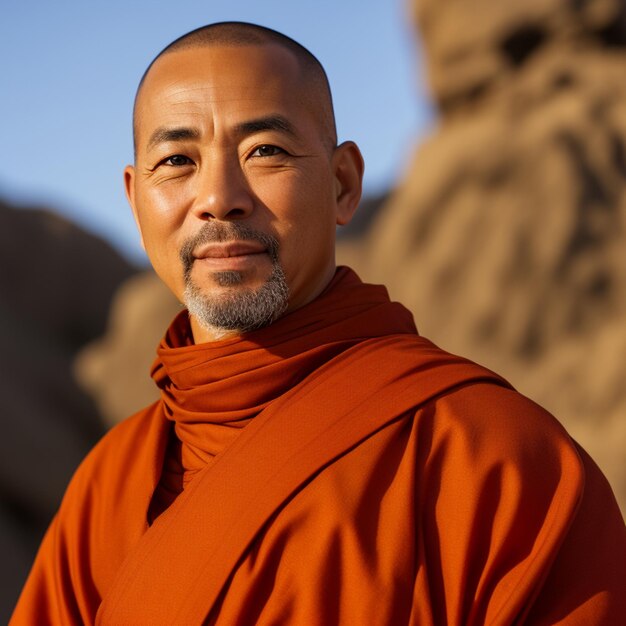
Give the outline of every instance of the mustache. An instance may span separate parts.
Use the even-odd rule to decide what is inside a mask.
[[[188,277],[195,259],[193,252],[197,247],[206,243],[249,240],[261,243],[266,249],[273,263],[278,263],[279,242],[275,236],[256,230],[245,224],[240,222],[205,222],[199,231],[184,242],[179,254],[184,269],[185,277]]]

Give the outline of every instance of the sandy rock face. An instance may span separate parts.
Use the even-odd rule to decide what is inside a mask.
[[[0,439],[0,473],[2,504],[0,512],[0,550],[3,556],[0,566],[0,623],[7,623],[46,527],[58,507],[66,485],[77,465],[105,430],[93,400],[76,384],[72,370],[74,356],[80,347],[104,332],[110,300],[118,285],[135,270],[108,245],[48,210],[17,208],[0,201],[0,344],[2,348],[0,391],[3,401],[1,423],[3,435]]]
[[[485,110],[445,123],[418,151],[410,175],[385,208],[367,237],[373,278],[386,280],[394,293],[401,293],[417,309],[422,327],[431,330],[445,326],[451,339],[473,337],[473,341],[496,345],[512,354],[533,357],[564,337],[584,333],[602,325],[608,315],[626,313],[626,168],[623,124],[626,120],[626,87],[623,99],[612,98],[609,91],[626,69],[626,57],[594,59],[563,57],[554,51],[550,69],[558,76],[569,63],[578,87],[556,88],[550,93],[550,80],[542,81],[532,73],[544,73],[545,65],[530,66],[526,85],[517,85],[511,94],[496,94]],[[597,79],[598,67],[602,68],[603,78]]]
[[[421,332],[449,350],[468,356],[505,374],[523,392],[550,409],[584,445],[607,473],[622,503],[626,505],[626,392],[626,157],[626,48],[620,48],[622,3],[597,1],[573,4],[555,0],[503,3],[491,2],[471,3],[453,2],[443,3],[421,0],[414,9],[423,33],[433,89],[442,107],[439,125],[416,153],[408,176],[383,208],[362,241],[341,247],[339,261],[352,263],[365,279],[389,285],[392,296],[412,308]],[[504,62],[502,43],[504,35],[522,31],[531,22],[544,36],[518,63]]]
[[[74,351],[105,331],[110,300],[119,284],[136,270],[106,243],[99,238],[86,232],[66,219],[45,208],[16,208],[0,200],[0,284],[5,305],[18,313],[24,326],[35,326],[51,336],[66,350]]]
[[[93,397],[106,421],[111,426],[158,399],[159,391],[150,376],[151,366],[156,357],[156,348],[173,318],[182,308],[173,295],[152,271],[146,271],[129,278],[119,289],[112,303],[107,331],[105,335],[91,343],[78,353],[73,367],[80,385]]]
[[[620,41],[626,28],[623,0],[511,0],[504,2],[489,0],[477,0],[470,2],[458,0],[413,0],[410,4],[414,21],[427,54],[431,89],[441,109],[447,112],[457,106],[463,107],[473,100],[478,99],[505,77],[513,73],[546,44],[577,42],[594,39],[605,41],[608,46]]]

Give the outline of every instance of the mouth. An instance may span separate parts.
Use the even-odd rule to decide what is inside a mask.
[[[194,262],[214,271],[240,271],[251,270],[261,258],[268,256],[268,249],[263,243],[252,240],[243,240],[241,241],[213,242],[201,245],[193,253]]]
[[[185,281],[189,280],[194,267],[203,268],[195,271],[222,272],[241,272],[251,277],[277,264],[279,243],[275,236],[254,229],[242,223],[235,222],[224,224],[207,222],[196,234],[185,241],[179,253],[183,268]]]
[[[200,246],[193,255],[196,260],[213,259],[225,259],[263,254],[267,254],[267,248],[262,243],[255,241],[233,241],[229,242],[214,242]]]

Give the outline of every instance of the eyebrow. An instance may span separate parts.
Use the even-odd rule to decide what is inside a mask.
[[[238,134],[247,135],[265,131],[280,131],[296,137],[296,132],[294,126],[284,117],[280,115],[272,115],[246,121],[236,125],[235,130]]]
[[[187,127],[175,127],[171,128],[165,127],[158,127],[152,134],[147,145],[147,150],[149,150],[161,143],[193,139],[197,139],[200,137],[200,133],[198,129]]]

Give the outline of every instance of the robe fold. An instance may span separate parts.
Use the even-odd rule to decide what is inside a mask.
[[[193,345],[186,312],[176,318],[160,346],[152,374],[161,391],[161,400],[112,429],[82,463],[44,540],[11,622],[12,626],[56,624],[145,625],[334,625],[623,624],[626,613],[626,530],[609,485],[591,459],[569,437],[557,421],[489,370],[440,350],[417,333],[409,311],[388,299],[385,288],[363,284],[351,271],[343,267],[317,300],[259,331],[208,344]]]

